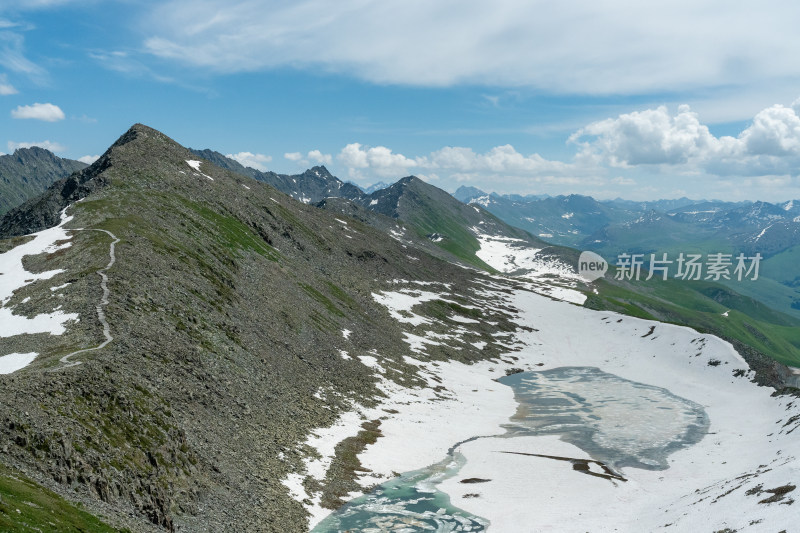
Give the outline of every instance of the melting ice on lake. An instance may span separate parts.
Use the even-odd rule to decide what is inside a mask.
[[[545,371],[516,373],[497,380],[514,390],[519,409],[507,424],[503,425],[505,433],[494,437],[511,438],[525,436],[560,435],[562,439],[586,451],[594,460],[607,466],[611,482],[624,479],[614,471],[623,467],[654,469],[668,469],[667,458],[670,453],[699,441],[706,434],[709,424],[707,415],[700,405],[674,395],[665,389],[627,380],[592,367],[562,367]],[[330,533],[350,530],[380,532],[436,531],[441,533],[485,531],[489,525],[487,520],[469,514],[452,505],[447,494],[436,489],[439,483],[458,474],[466,459],[457,450],[462,443],[456,443],[443,461],[421,470],[407,473],[378,487],[370,493],[350,501],[312,529],[317,533]],[[575,469],[591,474],[589,467]],[[476,436],[472,440],[486,437]]]

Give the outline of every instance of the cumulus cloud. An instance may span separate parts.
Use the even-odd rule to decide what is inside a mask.
[[[250,167],[263,172],[268,170],[267,164],[273,160],[271,156],[244,151],[236,154],[228,154],[227,157],[236,161],[246,167]]]
[[[11,112],[11,117],[15,119],[31,119],[52,122],[63,120],[65,116],[64,112],[56,105],[49,103],[35,103],[31,105],[19,106]]]
[[[571,163],[548,160],[537,154],[523,155],[510,145],[497,146],[483,153],[479,153],[468,147],[447,146],[423,156],[410,157],[383,146],[369,147],[356,142],[345,146],[337,156],[337,162],[345,168],[352,179],[381,178],[397,178],[410,174],[429,181],[475,182],[482,180],[491,180],[501,182],[517,182],[572,179],[583,180],[588,178],[590,170]]]
[[[585,157],[600,156],[613,166],[621,167],[645,164],[678,164],[683,163],[709,149],[716,141],[706,126],[701,124],[697,115],[684,105],[679,107],[677,114],[671,115],[666,106],[621,115],[614,119],[608,119],[590,124],[578,131],[570,137],[570,141],[581,144],[583,149],[581,155]]]
[[[98,155],[84,155],[86,156],[79,157],[78,160],[79,161],[89,165],[93,163],[101,157]]]
[[[737,136],[714,136],[689,107],[683,105],[673,114],[665,106],[626,114],[589,124],[572,135],[569,140],[580,147],[576,160],[585,165],[594,164],[625,168],[646,166],[688,172],[702,172],[710,174],[747,176],[797,174],[800,167],[800,102],[790,106],[774,105],[757,113],[749,126]]]
[[[15,87],[8,82],[6,74],[0,74],[0,96],[12,95],[18,92]]]
[[[738,86],[770,80],[788,80],[796,75],[796,51],[800,45],[800,34],[793,25],[800,14],[800,5],[790,0],[775,0],[767,10],[750,3],[732,3],[721,0],[632,3],[626,0],[557,2],[545,1],[496,0],[490,3],[479,0],[385,0],[381,1],[343,0],[321,8],[319,1],[224,0],[170,0],[160,3],[148,19],[149,36],[143,45],[152,55],[226,73],[288,67],[341,72],[373,82],[441,86],[463,83],[503,86],[529,86],[553,91],[588,94],[638,93],[702,87]]]
[[[482,154],[476,154],[471,148],[457,147],[445,147],[431,154],[430,163],[433,168],[442,168],[466,172],[481,171],[516,174],[523,173],[561,173],[565,171],[574,171],[575,169],[564,163],[556,161],[548,160],[537,154],[526,156],[520,153],[509,144],[495,147]]]
[[[318,150],[312,150],[308,152],[307,156],[309,160],[321,165],[330,165],[332,162],[332,156],[329,154],[325,154]]]
[[[294,163],[299,167],[305,168],[316,165],[320,165],[329,166],[333,163],[333,159],[332,155],[323,153],[319,150],[315,149],[306,153],[305,155],[300,152],[293,152],[285,153],[284,158]]]
[[[427,168],[427,161],[423,158],[409,158],[399,153],[395,153],[389,148],[383,146],[371,147],[364,146],[359,143],[352,143],[345,146],[338,155],[337,159],[351,170],[352,175],[358,175],[357,169],[369,169],[373,173],[383,177],[394,176],[403,176],[408,174],[413,167]]]
[[[58,153],[66,151],[66,147],[57,142],[52,142],[48,140],[38,142],[17,142],[9,141],[7,145],[10,152],[14,151],[21,148],[30,148],[35,146],[49,150],[49,151]]]

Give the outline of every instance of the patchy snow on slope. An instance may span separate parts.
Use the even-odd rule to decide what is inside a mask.
[[[540,249],[529,247],[523,240],[519,239],[486,235],[476,231],[481,248],[476,253],[477,257],[496,270],[506,273],[510,273],[524,269],[536,269],[539,264],[537,256]]]
[[[321,493],[308,494],[302,482],[308,477],[320,482],[324,480],[335,455],[335,449],[338,444],[347,438],[356,436],[361,430],[361,425],[365,419],[359,410],[347,411],[330,427],[316,429],[306,440],[305,446],[316,451],[317,457],[308,456],[304,463],[304,471],[291,473],[281,481],[295,500],[302,503],[310,515],[309,520],[311,528],[329,514],[331,510],[321,507]],[[305,502],[310,500],[310,504]]]
[[[764,235],[772,226],[773,225],[769,225],[761,230],[761,231],[756,237],[752,238],[752,242],[758,242]]]
[[[388,309],[391,316],[400,322],[416,325],[431,323],[430,319],[423,317],[412,312],[411,310],[415,305],[429,301],[440,299],[443,295],[432,292],[406,288],[398,291],[385,291],[381,293],[372,293],[373,299]]]
[[[38,354],[34,352],[29,353],[13,353],[6,355],[0,357],[0,374],[9,374],[28,366],[36,358]]]
[[[192,169],[196,171],[196,173],[208,179],[209,180],[214,181],[214,178],[211,177],[204,173],[200,170],[201,161],[193,160],[186,160],[186,162]]]
[[[472,228],[480,244],[480,249],[476,252],[476,256],[493,268],[501,272],[535,282],[530,288],[554,298],[581,305],[586,301],[586,295],[574,289],[580,279],[570,266],[565,264],[557,259],[543,256],[540,249],[531,247],[530,244],[521,239],[497,236],[492,236],[481,233],[478,228]]]
[[[55,287],[51,287],[50,290],[51,292],[55,292],[65,288],[69,286],[70,284],[69,282]]]
[[[24,334],[48,333],[52,335],[62,335],[65,331],[67,322],[78,319],[78,314],[55,310],[50,313],[43,313],[30,318],[13,313],[13,306],[7,305],[16,291],[32,283],[43,280],[47,280],[64,271],[59,269],[36,273],[29,272],[24,268],[23,260],[25,256],[56,252],[71,246],[71,237],[63,226],[72,220],[72,216],[66,216],[66,208],[61,214],[61,221],[59,225],[31,235],[33,239],[0,255],[0,338]],[[65,285],[51,289],[52,290],[63,289]]]
[[[379,364],[378,359],[375,355],[362,355],[357,358],[361,361],[361,363],[368,367],[376,370],[380,373],[383,374],[387,371]]]

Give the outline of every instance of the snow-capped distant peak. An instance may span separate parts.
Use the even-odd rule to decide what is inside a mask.
[[[789,211],[793,209],[794,205],[794,200],[791,200],[782,206],[785,211]]]

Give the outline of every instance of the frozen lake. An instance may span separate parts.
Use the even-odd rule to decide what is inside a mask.
[[[629,467],[655,470],[666,469],[668,454],[700,441],[707,432],[710,421],[701,406],[671,393],[665,389],[627,380],[592,367],[561,367],[548,370],[513,374],[497,380],[513,389],[518,406],[517,411],[503,428],[504,432],[494,436],[478,436],[454,445],[442,461],[423,469],[406,473],[351,501],[317,525],[312,531],[323,533],[356,530],[366,532],[410,532],[415,531],[464,532],[484,531],[490,523],[485,519],[471,515],[452,504],[449,496],[436,488],[444,481],[457,476],[467,460],[457,451],[462,444],[484,438],[507,439],[555,435],[586,452],[591,459],[538,454],[538,449],[506,451],[498,447],[496,454],[511,453],[570,463],[574,471],[605,479],[610,483],[625,483],[620,468]],[[480,486],[482,479],[462,480]]]

